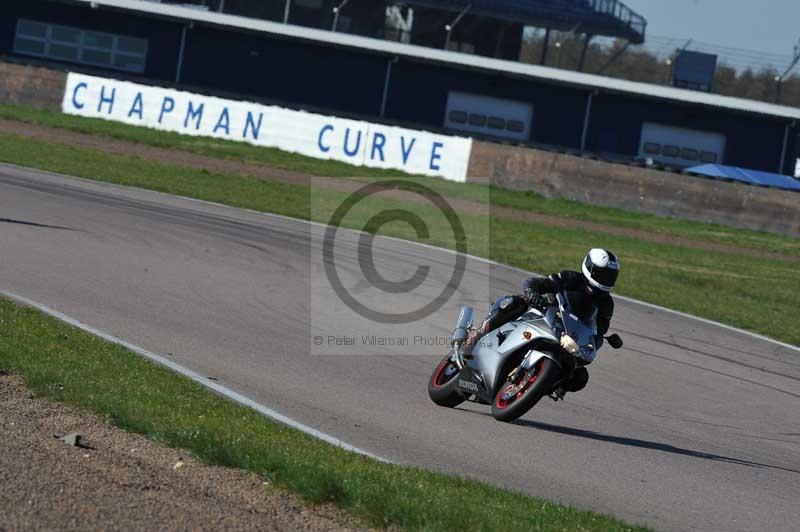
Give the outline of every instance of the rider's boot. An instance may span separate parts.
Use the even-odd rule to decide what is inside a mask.
[[[564,400],[565,394],[566,396],[567,390],[562,386],[560,386],[554,390],[553,391],[550,395],[551,398],[555,401]]]
[[[473,349],[482,336],[489,330],[489,320],[485,318],[480,327],[471,329],[469,331],[466,339],[461,347],[462,356],[466,359],[471,358]]]

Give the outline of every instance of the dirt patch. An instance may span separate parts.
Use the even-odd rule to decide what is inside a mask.
[[[114,428],[97,417],[50,401],[34,398],[19,378],[0,373],[0,507],[0,531],[57,530],[281,530],[334,531],[358,529],[358,524],[331,507],[304,507],[292,496],[269,487],[257,476],[233,469],[205,465],[178,450],[159,446],[143,437]],[[85,447],[71,447],[54,436],[79,431],[85,438]]]
[[[352,192],[365,185],[363,181],[321,177],[275,168],[260,164],[205,156],[185,151],[154,147],[142,144],[8,120],[0,120],[0,134],[10,134],[82,148],[92,149],[111,154],[122,154],[162,163],[222,173],[253,176],[257,178],[291,184],[310,185],[313,179],[314,186],[345,192]],[[696,249],[768,259],[800,262],[800,256],[791,255],[704,241],[599,223],[585,221],[476,202],[450,197],[445,197],[455,210],[493,216],[503,219],[531,222],[550,226],[586,230],[618,236],[629,237],[648,242],[675,245]],[[428,201],[415,194],[395,190],[389,196],[411,202],[422,203]]]

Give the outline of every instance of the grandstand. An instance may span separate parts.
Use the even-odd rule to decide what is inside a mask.
[[[689,90],[628,81],[490,57],[419,46],[419,42],[381,40],[342,30],[356,26],[340,12],[340,31],[235,15],[227,10],[243,5],[245,0],[226,0],[225,6],[204,10],[132,0],[30,0],[8,3],[0,20],[0,54],[9,60],[29,62],[204,93],[365,120],[600,157],[618,161],[654,163],[671,168],[687,168],[706,162],[782,174],[793,172],[800,154],[800,109]],[[295,16],[310,16],[325,0],[291,0]],[[439,17],[452,22],[458,18],[455,0],[446,0],[453,11],[438,9]],[[376,31],[385,27],[386,9],[373,19]],[[427,7],[415,8],[414,31],[420,31],[420,16]],[[351,0],[346,9],[367,5],[365,0]],[[286,9],[283,0],[258,4]],[[466,14],[456,28],[468,27]],[[508,25],[503,19],[482,19]],[[453,31],[454,42],[462,37]]]
[[[324,29],[367,36],[511,60],[519,60],[524,28],[529,27],[569,32],[585,35],[587,44],[593,35],[623,39],[634,44],[644,43],[646,20],[618,0],[294,0],[264,2],[260,0],[193,0],[213,11]],[[192,0],[161,0],[165,3],[185,4]],[[403,20],[398,26],[392,19]]]
[[[621,38],[636,44],[644,42],[647,21],[618,0],[404,0],[404,4],[454,12],[466,12],[485,17],[520,22],[528,26],[560,30],[571,30],[590,35],[598,35]]]

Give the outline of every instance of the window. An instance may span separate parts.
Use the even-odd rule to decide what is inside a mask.
[[[121,37],[117,37],[117,51],[121,53],[144,56],[147,52],[147,41],[143,39],[132,38],[120,36]]]
[[[85,32],[83,39],[84,46],[89,46],[95,48],[111,49],[113,46],[113,38],[111,35],[92,32]],[[120,38],[118,47],[122,50],[122,41],[131,39]]]
[[[45,55],[45,44],[44,42],[25,39],[18,39],[15,44],[15,48],[18,53],[26,54],[31,55]]]
[[[522,102],[489,96],[451,91],[448,96],[444,122],[444,127],[461,133],[472,133],[488,137],[508,139],[525,142],[529,140],[533,116],[533,108],[530,103]]]
[[[36,22],[24,20],[19,20],[18,27],[18,35],[20,36],[25,35],[31,38],[39,38],[43,39],[46,38],[48,29],[47,25]]]
[[[700,162],[707,163],[721,162],[724,157],[726,141],[725,135],[712,131],[685,128],[651,122],[643,122],[641,132],[641,142],[638,154],[639,158],[650,158],[656,161],[673,166],[693,166]]]
[[[454,123],[463,124],[467,123],[468,114],[463,111],[454,110],[450,112],[449,117],[450,121]]]
[[[689,148],[682,148],[681,153],[681,158],[692,161],[698,160],[699,154],[698,150],[693,149]]]
[[[469,114],[469,124],[473,126],[477,126],[482,127],[486,125],[487,119],[486,115],[478,114]]]
[[[148,46],[146,39],[141,39],[85,30],[66,26],[54,25],[21,19],[18,21],[14,49],[16,53],[48,58],[57,60],[111,68],[139,73],[144,73]]]
[[[700,155],[700,160],[705,163],[716,163],[718,157],[716,153],[708,151],[703,151]]]
[[[661,153],[661,145],[657,143],[648,142],[644,144],[644,153],[650,154],[657,155]]]
[[[518,133],[523,133],[525,130],[525,125],[522,121],[516,120],[507,120],[507,130],[511,132]]]
[[[664,156],[671,157],[678,157],[680,154],[680,148],[676,146],[669,145],[665,145],[663,148],[662,153]]]
[[[51,26],[51,41],[71,45],[79,45],[81,40],[81,34],[80,30],[61,26]]]
[[[502,118],[496,117],[490,117],[487,123],[488,127],[492,129],[502,130],[506,129],[506,120]]]

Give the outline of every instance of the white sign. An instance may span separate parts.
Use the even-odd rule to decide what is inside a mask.
[[[472,144],[472,139],[437,134],[327,116],[254,103],[230,100],[74,73],[69,73],[62,105],[63,113],[98,118],[189,135],[212,137],[270,147],[321,159],[333,159],[359,166],[397,169],[413,174],[436,176],[459,182],[465,182]]]

